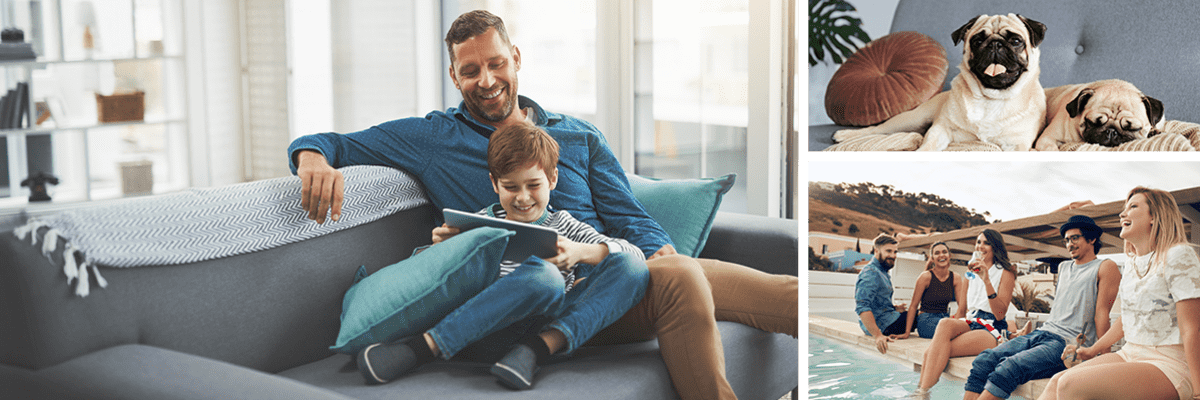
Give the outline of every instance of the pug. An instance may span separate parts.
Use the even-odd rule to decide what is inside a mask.
[[[1164,107],[1161,101],[1145,95],[1131,83],[1114,79],[1081,84],[1067,85],[1046,89],[1046,127],[1037,140],[1035,148],[1040,151],[1056,151],[1063,143],[1084,142],[1113,147],[1137,139],[1152,137],[1163,130],[1164,120]]]
[[[1039,81],[1039,46],[1045,36],[1046,26],[1039,22],[1014,14],[1003,15],[981,15],[972,19],[951,34],[954,44],[963,43],[963,60],[959,66],[960,72],[952,81],[950,90],[938,94],[912,110],[897,115],[879,125],[860,129],[840,130],[833,135],[834,141],[843,142],[863,135],[887,133],[926,131],[919,151],[944,151],[950,143],[980,141],[993,144],[1010,151],[1026,151],[1031,149],[1045,122],[1046,103],[1044,91]]]

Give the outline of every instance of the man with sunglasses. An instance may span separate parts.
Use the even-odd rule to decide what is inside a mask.
[[[1047,322],[1029,334],[1011,340],[983,352],[976,357],[965,386],[964,399],[981,399],[1008,398],[1017,387],[1031,380],[1048,378],[1065,369],[1064,359],[1086,360],[1110,350],[1088,348],[1111,327],[1109,314],[1115,301],[1121,277],[1118,267],[1112,260],[1098,258],[1097,254],[1103,245],[1100,238],[1104,231],[1090,218],[1083,215],[1075,215],[1059,228],[1065,245],[1072,259],[1059,264],[1059,276],[1054,303]],[[1074,353],[1063,354],[1068,344],[1076,344],[1079,337],[1085,338]]]

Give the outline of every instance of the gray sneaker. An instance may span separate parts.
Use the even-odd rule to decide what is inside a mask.
[[[424,340],[420,335],[409,337],[390,343],[376,343],[368,346],[360,351],[356,358],[358,368],[367,384],[380,384],[389,382],[423,364],[426,360],[421,360],[407,343],[414,340]]]
[[[490,372],[499,379],[502,384],[511,388],[519,390],[528,390],[532,388],[533,378],[538,369],[535,352],[527,346],[523,345],[518,345],[506,355],[491,368]]]

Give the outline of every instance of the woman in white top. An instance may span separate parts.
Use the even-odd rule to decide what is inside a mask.
[[[999,232],[991,229],[986,229],[977,237],[975,250],[983,254],[980,260],[968,266],[975,276],[968,279],[966,319],[945,318],[940,321],[930,344],[926,350],[918,389],[911,393],[910,397],[925,398],[930,388],[937,383],[951,357],[974,356],[997,345],[999,334],[1008,327],[1004,317],[1012,298],[1017,269],[1009,261],[1003,238]]]
[[[1181,215],[1173,197],[1165,191],[1137,187],[1130,192],[1120,217],[1121,227],[1120,235],[1125,241],[1125,251],[1129,257],[1122,272],[1120,288],[1121,316],[1094,346],[1077,351],[1081,359],[1107,352],[1122,336],[1127,342],[1117,353],[1104,354],[1054,376],[1040,399],[1200,399],[1200,308],[1200,262],[1194,248],[1189,245]]]

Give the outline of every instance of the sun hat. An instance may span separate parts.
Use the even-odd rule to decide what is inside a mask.
[[[1084,215],[1074,215],[1069,218],[1068,222],[1060,227],[1060,235],[1064,234],[1067,230],[1079,228],[1081,231],[1088,230],[1095,232],[1102,232],[1103,230],[1095,223],[1093,219]]]

